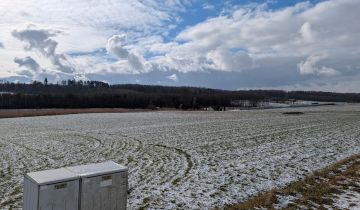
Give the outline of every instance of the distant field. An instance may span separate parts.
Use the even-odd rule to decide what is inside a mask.
[[[129,166],[129,209],[143,208],[162,209],[205,209],[238,203],[260,192],[283,186],[306,176],[315,171],[346,157],[360,153],[360,106],[332,106],[325,107],[246,111],[210,112],[170,112],[108,113],[4,119],[0,119],[0,209],[4,209],[21,207],[22,187],[22,178],[24,173],[31,171],[110,160]],[[296,114],[284,115],[283,112],[301,112],[305,114]]]
[[[87,109],[4,109],[0,110],[0,118],[9,118],[26,117],[41,116],[62,115],[74,114],[95,113],[115,113],[134,112],[145,111],[149,111],[151,110],[143,109],[134,109],[114,108],[91,108]]]

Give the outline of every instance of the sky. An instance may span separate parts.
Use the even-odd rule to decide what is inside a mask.
[[[15,82],[43,81],[45,77],[52,83],[66,79],[98,80],[114,84],[132,83],[139,84],[204,87],[235,90],[256,89],[310,90],[342,92],[360,92],[360,0],[316,0],[312,1],[292,0],[208,0],[130,0],[0,0],[0,80]]]

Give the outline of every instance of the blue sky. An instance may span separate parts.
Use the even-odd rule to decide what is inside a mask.
[[[243,0],[206,1],[202,0],[170,0],[166,1],[148,0],[100,0],[96,1],[80,0],[1,0],[0,5],[0,48],[0,80],[27,82],[42,80],[46,77],[52,82],[70,78],[99,80],[115,83],[132,83],[180,86],[199,86],[226,89],[257,89],[318,90],[344,92],[359,92],[360,88],[360,49],[360,28],[358,23],[360,7],[360,0],[326,0],[322,1],[282,0],[253,1]]]

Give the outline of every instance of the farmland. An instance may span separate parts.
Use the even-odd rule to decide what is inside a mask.
[[[334,106],[328,107],[285,109],[288,111],[305,113],[300,115],[283,115],[284,109],[269,110],[214,112],[160,112],[93,114],[0,119],[0,208],[21,207],[22,189],[22,178],[25,172],[110,160],[129,166],[129,209],[145,208],[190,209],[199,209],[217,207],[239,202],[262,191],[284,186],[336,161],[360,152],[360,106]]]

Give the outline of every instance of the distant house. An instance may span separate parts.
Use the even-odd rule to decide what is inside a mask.
[[[236,107],[254,107],[255,103],[249,100],[233,100],[230,102],[231,106]]]
[[[296,104],[297,102],[297,100],[295,99],[287,99],[287,100],[283,102],[286,104]]]
[[[265,107],[269,105],[269,102],[267,101],[262,101],[246,100],[232,100],[230,103],[232,107]]]
[[[16,93],[10,92],[0,92],[0,95],[14,95]]]
[[[258,103],[257,101],[257,106],[260,107],[268,107],[269,105],[269,101],[259,101]]]
[[[215,110],[211,107],[206,107],[204,108],[203,109],[203,110],[208,111],[213,111]]]

